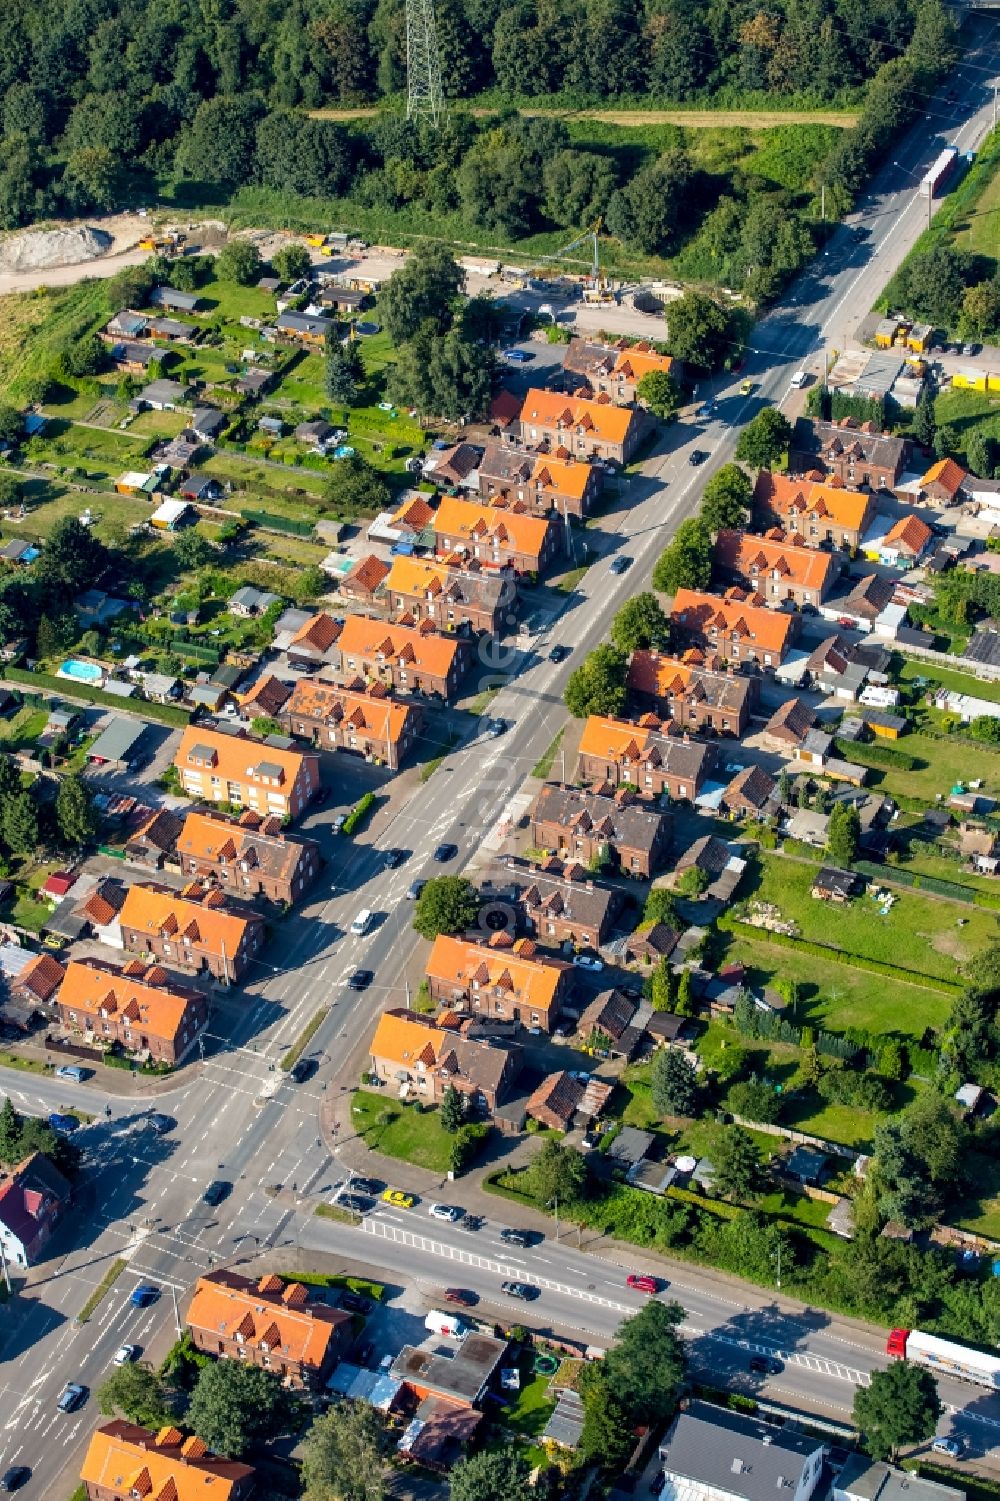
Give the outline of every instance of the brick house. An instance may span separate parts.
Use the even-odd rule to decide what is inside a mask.
[[[185,729],[173,763],[180,775],[181,784],[188,795],[209,802],[222,802],[247,806],[259,813],[294,818],[304,811],[320,787],[319,762],[317,756],[251,739],[241,732],[233,736],[197,725]]]
[[[962,492],[968,478],[968,472],[952,458],[943,458],[931,466],[920,478],[920,488],[927,499],[946,505],[955,504],[964,498]]]
[[[700,664],[650,650],[636,650],[631,657],[628,674],[629,694],[639,707],[690,731],[711,731],[723,735],[742,737],[759,696],[758,680],[736,673],[733,669]]]
[[[762,595],[770,606],[780,607],[790,603],[797,608],[808,605],[818,608],[838,575],[838,564],[830,553],[807,547],[791,538],[778,540],[735,530],[722,530],[717,535],[713,555],[714,566],[725,582]]]
[[[206,1501],[248,1501],[256,1495],[255,1469],[245,1464],[213,1455],[202,1439],[192,1435],[186,1438],[178,1428],[166,1426],[155,1433],[123,1419],[105,1423],[93,1433],[80,1475],[88,1501],[134,1501],[143,1497],[153,1501]]]
[[[550,857],[537,865],[508,856],[480,882],[480,892],[487,901],[513,905],[520,926],[541,945],[552,947],[564,944],[588,948],[598,948],[610,935],[614,918],[622,906],[623,898],[619,890],[594,882],[581,862]]]
[[[839,548],[850,552],[857,549],[875,514],[876,502],[871,492],[847,489],[839,480],[822,482],[806,478],[795,478],[762,470],[758,476],[753,499],[754,519],[764,532],[774,527],[799,534],[807,546]]]
[[[493,443],[486,447],[478,472],[479,495],[485,502],[508,506],[523,505],[534,515],[584,518],[593,506],[603,487],[603,471],[585,459],[574,458],[567,450],[560,449],[552,454],[543,454]]]
[[[423,475],[443,489],[476,488],[476,473],[484,450],[477,445],[464,441],[442,450],[433,450],[423,462]]]
[[[54,1003],[60,1022],[67,1029],[83,1034],[87,1042],[99,1045],[116,1043],[130,1056],[146,1056],[154,1062],[176,1065],[189,1053],[208,1022],[208,1002],[203,992],[173,984],[164,968],[131,960],[121,968],[92,957],[71,961]]]
[[[0,1247],[7,1265],[25,1268],[34,1265],[40,1258],[71,1197],[71,1186],[49,1159],[39,1152],[34,1152],[6,1171],[0,1168]]]
[[[717,758],[714,746],[690,738],[687,733],[673,734],[653,715],[645,715],[637,722],[592,714],[588,719],[580,740],[577,779],[583,783],[608,782],[613,788],[622,785],[653,796],[666,793],[673,799],[694,800]]]
[[[445,699],[452,698],[473,660],[473,646],[466,637],[438,632],[432,621],[424,620],[417,626],[383,622],[373,618],[351,615],[346,618],[337,646],[337,668],[342,678],[352,682],[360,674],[366,682],[381,682],[404,694],[436,694]]]
[[[387,685],[377,680],[366,687],[360,678],[357,687],[343,687],[318,679],[299,679],[281,715],[281,721],[288,733],[308,740],[317,749],[342,750],[396,771],[415,743],[423,725],[423,711],[421,706],[395,699]]]
[[[560,536],[558,528],[550,519],[528,514],[526,510],[444,496],[434,516],[433,523],[435,550],[438,556],[477,560],[484,568],[512,568],[516,574],[530,573],[541,574],[559,550]]]
[[[860,423],[850,417],[828,422],[802,416],[795,423],[789,451],[789,473],[800,474],[816,471],[825,476],[835,476],[845,485],[858,489],[893,490],[903,474],[911,447],[907,440],[880,432],[870,422]]]
[[[237,1360],[272,1372],[284,1384],[300,1390],[318,1390],[355,1339],[351,1313],[316,1300],[305,1286],[268,1272],[258,1278],[246,1277],[226,1268],[206,1272],[197,1279],[185,1322],[195,1348],[216,1358]]]
[[[780,665],[799,632],[800,620],[798,615],[769,609],[757,593],[746,597],[740,590],[729,590],[725,596],[680,588],[675,595],[670,618],[675,632],[689,644],[744,669],[770,671]]]
[[[655,372],[679,377],[679,363],[671,356],[657,353],[648,342],[642,341],[629,345],[622,341],[608,345],[573,337],[566,351],[563,368],[565,388],[573,392],[586,388],[595,395],[605,394],[619,404],[629,404],[638,400],[637,387],[645,375]]]
[[[762,736],[762,745],[767,750],[789,758],[800,747],[816,722],[816,713],[802,698],[792,697],[783,702],[765,725]]]
[[[379,590],[386,581],[390,571],[390,566],[374,554],[370,554],[360,560],[339,583],[339,593],[347,598],[368,604],[373,603]]]
[[[127,841],[124,848],[125,857],[128,862],[140,865],[148,869],[161,869],[172,858],[183,821],[176,813],[167,809],[159,809],[147,816]]]
[[[166,966],[196,973],[205,971],[224,983],[238,982],[264,943],[264,920],[258,913],[230,908],[218,888],[207,891],[192,883],[179,892],[152,882],[130,886],[119,918],[125,950],[158,960]]]
[[[504,1045],[494,1039],[475,1039],[464,1036],[453,1027],[440,1027],[430,1018],[400,1009],[391,1009],[380,1016],[370,1046],[371,1071],[401,1097],[419,1099],[428,1104],[439,1104],[449,1086],[463,1095],[472,1114],[491,1117],[505,1098],[522,1065],[522,1051],[515,1045]]]
[[[301,898],[319,872],[321,864],[320,847],[314,840],[285,833],[280,819],[246,810],[236,819],[216,811],[195,811],[188,813],[176,845],[182,872],[191,878],[217,884],[245,902],[260,895],[278,904],[292,905]]]
[[[290,662],[318,668],[333,661],[333,651],[340,636],[341,626],[338,620],[326,612],[319,612],[309,617],[293,634],[286,649],[286,654]]]
[[[239,697],[239,713],[242,720],[250,725],[255,718],[277,718],[292,692],[291,685],[272,675],[266,674],[255,682],[250,690]]]
[[[501,636],[515,619],[517,604],[517,585],[513,569],[455,568],[433,559],[399,556],[393,559],[392,567],[385,581],[385,593],[392,616],[407,614],[415,623],[430,619],[441,631],[467,630]]]
[[[625,465],[654,425],[648,414],[640,408],[616,406],[606,394],[590,400],[532,387],[524,398],[519,421],[521,442],[547,445],[554,452],[561,449],[577,458],[606,458]]]
[[[467,1012],[491,1020],[511,1020],[550,1032],[573,982],[573,967],[556,960],[538,958],[531,939],[518,940],[508,947],[501,940],[511,941],[501,932],[488,945],[443,935],[436,938],[425,968],[431,999],[453,1011]]]
[[[722,795],[721,806],[733,817],[767,818],[778,813],[780,808],[776,779],[758,765],[750,765],[738,772],[726,787]]]
[[[583,789],[549,782],[541,788],[529,814],[532,846],[555,853],[562,860],[587,864],[610,855],[616,858],[621,872],[646,880],[665,862],[672,826],[670,813],[662,812],[628,788],[614,789],[600,782],[595,789]]]

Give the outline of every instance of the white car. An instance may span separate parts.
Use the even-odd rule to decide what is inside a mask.
[[[957,1459],[961,1457],[963,1451],[961,1443],[952,1437],[943,1436],[935,1438],[931,1446],[932,1452],[943,1454],[953,1459]]]
[[[430,1216],[436,1219],[451,1222],[457,1221],[460,1217],[462,1212],[458,1207],[437,1203],[432,1203],[429,1207],[429,1212]]]
[[[595,955],[584,953],[574,955],[573,962],[573,966],[596,972],[603,970],[604,966],[603,961]]]
[[[123,1344],[116,1352],[113,1358],[113,1366],[120,1367],[133,1362],[137,1359],[138,1353],[138,1347],[132,1344]]]

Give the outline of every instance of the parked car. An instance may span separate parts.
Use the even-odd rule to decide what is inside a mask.
[[[91,1071],[76,1065],[62,1065],[55,1071],[55,1077],[82,1084],[89,1075]]]
[[[474,1307],[478,1301],[478,1295],[471,1291],[459,1288],[449,1288],[444,1291],[444,1300],[466,1307]]]
[[[372,1299],[351,1289],[345,1289],[339,1293],[338,1300],[340,1306],[348,1311],[364,1315],[370,1313],[372,1306]]]
[[[960,1441],[948,1436],[940,1436],[935,1438],[931,1446],[932,1452],[944,1455],[953,1459],[959,1459],[963,1452],[963,1446]]]
[[[558,643],[551,648],[548,659],[554,663],[559,663],[565,660],[572,653],[572,648],[562,643]]]
[[[87,1388],[80,1384],[71,1382],[66,1384],[56,1404],[59,1411],[66,1413],[73,1412],[85,1402],[87,1395]]]
[[[354,1176],[351,1180],[350,1189],[364,1195],[376,1196],[384,1190],[385,1184],[379,1180],[367,1177]]]
[[[627,1287],[653,1296],[659,1291],[660,1283],[658,1279],[650,1275],[644,1274],[629,1274],[626,1279]]]
[[[381,1196],[384,1202],[394,1207],[408,1209],[413,1207],[415,1203],[415,1196],[388,1187]]]
[[[229,1196],[232,1190],[232,1183],[225,1180],[213,1180],[203,1193],[202,1198],[203,1202],[211,1206],[216,1206]]]
[[[340,833],[346,823],[347,813],[340,813],[335,816],[332,822],[331,827],[333,833]]]
[[[132,1363],[137,1359],[139,1352],[139,1347],[133,1344],[126,1343],[119,1347],[113,1358],[113,1366],[120,1367]]]
[[[774,1357],[758,1355],[751,1358],[749,1365],[750,1370],[756,1374],[769,1375],[779,1374],[783,1368],[782,1363]]]
[[[52,1130],[59,1134],[71,1134],[79,1129],[81,1123],[75,1116],[61,1113],[51,1113],[48,1118],[48,1123]]]
[[[433,1202],[429,1207],[429,1215],[439,1220],[453,1223],[461,1218],[462,1210],[457,1207]]]
[[[31,1475],[30,1467],[23,1465],[16,1465],[9,1468],[0,1479],[0,1489],[5,1493],[12,1493],[22,1488]]]
[[[333,1200],[336,1205],[356,1214],[366,1214],[375,1206],[373,1198],[362,1193],[342,1192]]]
[[[452,842],[446,842],[439,845],[434,851],[433,858],[437,863],[444,863],[449,861],[455,857],[458,853],[458,846]]]
[[[296,1083],[304,1083],[317,1071],[318,1065],[316,1060],[312,1058],[299,1058],[289,1071],[289,1078]]]
[[[510,363],[521,364],[527,363],[532,357],[530,353],[517,348],[511,348],[503,351],[502,357]]]
[[[610,571],[618,575],[624,574],[631,566],[633,561],[632,557],[625,555],[618,555],[611,564]]]
[[[531,1243],[531,1233],[523,1230],[507,1228],[500,1230],[499,1239],[504,1245],[511,1245],[521,1248],[527,1248]]]
[[[425,879],[415,879],[410,885],[406,893],[406,899],[413,901],[418,900],[427,883]]]
[[[371,984],[374,978],[374,972],[369,969],[359,968],[352,973],[347,982],[348,988],[354,991],[361,991],[367,989]]]
[[[699,449],[693,449],[687,458],[690,466],[700,466],[709,456],[707,452]]]
[[[603,962],[598,956],[588,952],[582,952],[575,955],[573,959],[573,966],[596,972],[603,970],[604,966]]]
[[[160,1289],[152,1284],[140,1284],[131,1292],[130,1301],[132,1305],[138,1308],[145,1308],[157,1301],[160,1295]]]
[[[501,1285],[501,1291],[511,1297],[525,1301],[531,1301],[539,1295],[539,1289],[522,1281],[504,1281]]]

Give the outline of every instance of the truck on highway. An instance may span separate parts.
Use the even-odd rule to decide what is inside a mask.
[[[939,155],[933,164],[924,175],[920,182],[920,194],[926,198],[933,198],[953,170],[959,157],[959,151],[954,147],[947,147]]]
[[[897,1358],[904,1358],[937,1374],[955,1377],[992,1390],[1000,1390],[1000,1358],[945,1339],[918,1331],[894,1328],[890,1333],[886,1348],[887,1355]]]

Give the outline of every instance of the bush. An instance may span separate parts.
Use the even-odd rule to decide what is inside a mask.
[[[345,819],[341,832],[345,835],[351,835],[356,832],[377,802],[376,793],[368,791],[364,794]]]
[[[963,987],[953,982],[927,975],[922,972],[876,960],[827,945],[777,932],[767,932],[767,944],[786,947],[801,953],[913,983],[948,994],[958,994]],[[747,937],[759,939],[761,930],[737,919],[731,919],[727,926]]]

